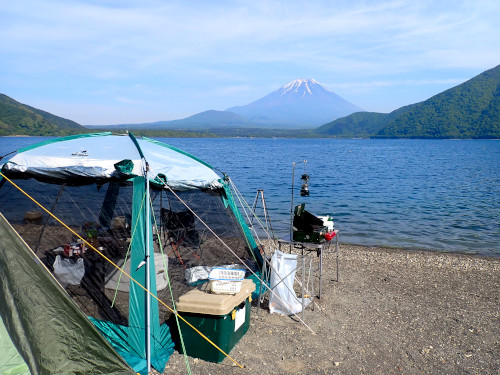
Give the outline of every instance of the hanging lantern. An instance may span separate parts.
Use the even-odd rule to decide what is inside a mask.
[[[300,192],[301,196],[309,196],[309,186],[308,188],[309,175],[305,173],[306,174],[302,174],[301,179],[303,181]]]

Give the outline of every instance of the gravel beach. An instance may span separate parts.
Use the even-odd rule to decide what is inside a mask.
[[[269,313],[265,303],[257,312],[256,301],[253,302],[250,329],[229,354],[245,368],[238,367],[228,358],[218,364],[188,357],[192,374],[441,374],[500,374],[500,259],[439,252],[428,252],[394,249],[340,245],[340,277],[337,283],[335,253],[324,253],[323,296],[317,300],[315,310],[306,309],[305,321],[315,333],[313,333],[295,318]],[[188,373],[182,356],[176,350],[167,364],[164,374]]]

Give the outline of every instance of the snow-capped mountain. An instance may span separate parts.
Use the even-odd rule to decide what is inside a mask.
[[[276,90],[281,96],[286,95],[298,95],[303,97],[307,95],[313,95],[313,91],[329,91],[323,86],[314,79],[298,79],[291,82],[281,87],[280,89]]]
[[[229,108],[226,110],[240,115],[244,117],[250,122],[275,126],[280,125],[296,126],[297,127],[318,126],[355,112],[362,111],[362,109],[340,97],[336,94],[330,91],[313,79],[298,79],[283,86],[277,90],[258,100],[247,105]]]
[[[298,79],[285,85],[262,98],[249,104],[230,108],[225,111],[219,111],[211,110],[198,113],[183,119],[141,124],[123,124],[113,125],[114,128],[163,130],[170,129],[187,130],[217,128],[290,128],[301,129],[316,127],[330,122],[338,118],[346,116],[354,112],[363,110],[330,91],[313,79]],[[102,128],[102,125],[95,125],[88,128]]]

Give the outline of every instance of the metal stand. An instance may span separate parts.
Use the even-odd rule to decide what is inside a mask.
[[[259,199],[259,195],[260,196],[264,218],[265,229],[267,233],[270,233],[274,235],[273,229],[272,228],[271,221],[269,216],[266,202],[264,196],[264,190],[258,188],[257,193],[252,206],[252,211],[256,217],[256,212]],[[254,216],[252,215],[250,219],[250,225],[253,226],[253,222]]]
[[[278,244],[280,251],[282,246],[289,246],[289,253],[291,253],[293,248],[299,249],[301,257],[303,258],[302,263],[302,292],[304,296],[304,286],[306,279],[305,258],[315,252],[316,252],[319,262],[318,268],[315,272],[319,273],[319,288],[317,298],[321,300],[322,292],[323,261],[323,252],[330,248],[331,248],[333,242],[335,244],[336,262],[336,281],[339,282],[339,249],[338,230],[335,230],[335,236],[332,241],[315,244],[317,243],[300,242],[287,239],[282,239],[278,240]],[[314,291],[314,283],[313,285],[313,293]]]

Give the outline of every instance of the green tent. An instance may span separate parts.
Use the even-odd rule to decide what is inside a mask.
[[[134,374],[134,372],[99,333],[78,307],[60,287],[54,278],[40,266],[38,259],[1,214],[0,217],[0,313],[2,320],[0,327],[0,373],[4,375],[11,374],[89,374]]]
[[[23,149],[1,166],[0,210],[38,257],[63,285],[67,292],[118,352],[138,372],[147,374],[151,365],[162,372],[174,346],[167,323],[172,313],[170,306],[178,297],[206,279],[202,272],[212,267],[226,265],[258,270],[262,260],[256,244],[235,203],[225,176],[218,175],[210,165],[178,149],[148,138],[135,138],[132,134],[122,135],[100,133],[60,138]],[[115,269],[115,264],[127,270],[132,279]],[[105,258],[93,251],[92,247],[98,250]]]
[[[10,336],[2,320],[0,318],[0,373],[6,375],[29,375],[30,373],[29,369],[26,363],[17,349]]]

